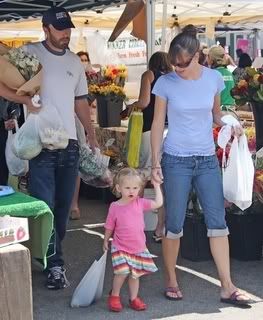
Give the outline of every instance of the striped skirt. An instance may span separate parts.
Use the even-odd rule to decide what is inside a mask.
[[[132,278],[138,278],[143,275],[155,272],[158,270],[154,262],[150,253],[147,248],[143,252],[136,254],[131,254],[124,251],[118,251],[113,245],[111,249],[113,269],[115,275],[126,275],[130,274]]]

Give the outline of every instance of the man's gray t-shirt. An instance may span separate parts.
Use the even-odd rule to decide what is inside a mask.
[[[64,128],[69,135],[69,139],[77,139],[74,114],[75,114],[75,99],[87,98],[86,97],[88,93],[85,71],[78,56],[69,50],[66,50],[60,54],[48,48],[44,42],[28,44],[22,48],[30,54],[35,54],[40,62],[42,66],[43,73],[41,85],[41,103],[43,108],[47,105],[56,108],[61,118]]]

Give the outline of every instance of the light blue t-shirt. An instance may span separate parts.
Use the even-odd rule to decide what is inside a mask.
[[[215,154],[215,148],[212,127],[213,121],[212,110],[215,96],[219,94],[225,87],[223,77],[215,70],[203,67],[200,78],[196,80],[185,80],[174,72],[169,73],[160,77],[153,88],[152,93],[167,101],[168,128],[168,132],[163,144],[163,151],[169,154],[179,156],[189,156],[196,155],[205,156]]]

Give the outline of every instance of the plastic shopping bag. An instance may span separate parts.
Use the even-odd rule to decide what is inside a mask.
[[[64,129],[62,121],[58,112],[56,108],[48,105],[44,105],[38,114],[38,127],[40,139],[43,147],[51,150],[58,149],[64,149],[68,146],[69,137],[68,133]]]
[[[254,167],[251,155],[248,148],[247,138],[244,133],[239,139],[235,136],[231,146],[229,156],[226,162],[225,149],[224,149],[222,165],[223,183],[224,196],[226,200],[233,203],[237,206],[242,210],[248,209],[252,203],[252,196],[254,177]]]
[[[71,307],[86,307],[100,299],[102,295],[104,282],[107,255],[107,251],[105,251],[101,258],[97,261],[95,260],[75,290],[71,302]]]
[[[109,164],[110,157],[102,154],[100,150],[97,147],[94,154],[86,142],[85,130],[83,126],[77,117],[75,117],[75,121],[76,125],[78,141],[80,149],[79,174],[82,180],[87,184],[97,187],[109,187],[112,183],[112,179],[111,174],[108,168]]]
[[[141,111],[133,111],[129,119],[127,136],[126,137],[125,146],[127,161],[128,165],[133,168],[138,168],[139,164],[140,149],[142,136],[143,120],[143,115]]]
[[[21,159],[28,160],[29,160],[35,157],[40,153],[42,149],[42,145],[39,136],[38,131],[37,120],[38,114],[34,114],[30,113],[27,118],[23,125],[19,128],[15,135],[15,137],[13,143],[13,150],[16,156]]]
[[[263,170],[263,148],[259,149],[256,153],[256,158],[255,165],[257,170]]]
[[[28,162],[27,160],[23,160],[17,157],[14,152],[12,146],[13,146],[13,142],[15,135],[12,131],[11,129],[9,132],[8,130],[8,136],[6,144],[5,154],[7,166],[10,174],[14,176],[21,176],[25,175],[28,171]]]
[[[108,168],[109,162],[110,157],[103,155],[97,147],[94,154],[91,149],[86,145],[87,146],[81,146],[80,149],[80,153],[79,170],[85,181],[91,180],[95,178],[102,177],[105,173]]]

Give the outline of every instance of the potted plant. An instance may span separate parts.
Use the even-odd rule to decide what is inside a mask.
[[[253,113],[255,126],[256,130],[256,149],[258,150],[263,147],[263,128],[262,124],[263,120],[263,69],[257,69],[248,67],[244,70],[246,70],[246,74],[236,85],[231,91],[231,93],[237,105],[242,105],[248,102],[251,104]]]
[[[98,122],[101,127],[115,127],[120,126],[121,122],[121,118],[120,114],[123,108],[123,102],[126,97],[124,90],[124,86],[127,75],[127,69],[125,65],[120,65],[118,66],[108,66],[102,67],[101,71],[95,75],[88,79],[89,83],[88,90],[89,88],[89,93],[94,95],[97,100]]]

